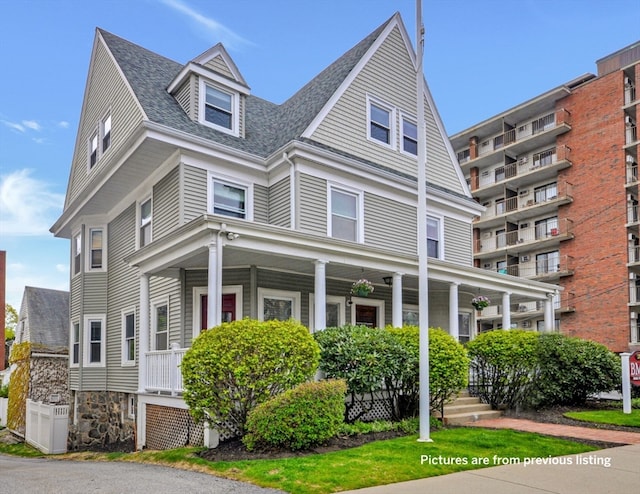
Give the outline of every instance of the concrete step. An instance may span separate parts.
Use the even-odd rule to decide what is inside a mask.
[[[498,418],[503,415],[501,411],[493,410],[487,410],[483,411],[453,414],[449,415],[445,414],[443,421],[444,425],[461,425],[478,421],[478,420],[487,419]]]
[[[454,401],[445,405],[445,409],[448,407],[452,406],[465,405],[481,403],[479,398],[467,396],[468,397],[459,397]]]
[[[458,404],[458,400],[451,405],[444,406],[444,414],[445,416],[457,414],[468,413],[491,410],[491,406],[490,405],[478,402],[474,403]]]

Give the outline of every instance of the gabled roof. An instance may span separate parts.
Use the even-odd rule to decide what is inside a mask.
[[[29,341],[33,344],[42,345],[46,347],[57,347],[61,346],[68,347],[69,337],[69,292],[42,288],[26,286],[24,291],[18,325],[18,332],[16,336],[16,342]],[[24,330],[20,329],[24,326]]]
[[[236,137],[220,132],[191,120],[167,90],[183,70],[185,66],[155,53],[99,28],[98,32],[126,78],[149,120],[156,123],[201,137],[260,156],[266,157],[288,142],[298,138],[382,32],[392,17],[324,70],[280,106],[252,95],[246,96],[245,138]],[[209,54],[210,49],[199,57]]]

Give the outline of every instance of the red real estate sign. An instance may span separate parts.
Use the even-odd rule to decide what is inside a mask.
[[[640,386],[640,351],[637,351],[630,355],[629,362],[629,369],[631,385]]]

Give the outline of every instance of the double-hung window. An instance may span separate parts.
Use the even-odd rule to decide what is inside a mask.
[[[123,366],[135,364],[135,338],[136,334],[135,325],[136,324],[135,317],[135,309],[130,309],[122,312],[122,357],[121,361]]]
[[[103,229],[98,228],[89,230],[89,268],[92,270],[98,270],[103,269],[103,258],[104,244]]]
[[[402,122],[402,135],[403,139],[402,144],[402,148],[403,152],[408,153],[414,155],[418,155],[417,128],[416,124],[410,121],[403,117]]]
[[[89,142],[89,168],[91,168],[97,163],[98,157],[98,132],[96,131],[91,135]]]
[[[432,217],[427,217],[427,247],[428,257],[435,258],[440,258],[440,243],[441,245],[440,236],[440,220]]]
[[[101,123],[102,147],[102,153],[106,152],[109,147],[110,147],[111,143],[111,115],[108,115]]]
[[[73,322],[71,328],[70,341],[71,339],[71,349],[70,354],[71,360],[70,362],[71,366],[78,366],[80,361],[80,322]]]
[[[164,303],[157,303],[153,305],[152,318],[152,327],[154,334],[153,344],[156,351],[166,350],[169,348],[168,343],[168,305],[165,301]]]
[[[356,242],[360,240],[360,226],[361,194],[332,187],[330,189],[330,236],[332,237]]]
[[[139,210],[139,246],[142,247],[151,242],[152,238],[152,199],[150,198],[140,203]]]
[[[81,233],[79,233],[73,237],[72,244],[73,266],[73,275],[79,274],[81,271],[82,247],[82,237]]]
[[[247,187],[235,185],[215,180],[213,182],[213,213],[232,217],[246,219],[247,217],[247,200],[248,192]]]
[[[381,142],[387,145],[392,145],[392,111],[376,103],[370,103],[369,110],[369,134],[370,138]]]
[[[105,316],[85,316],[85,329],[84,362],[85,366],[105,366],[106,347],[105,334]]]
[[[204,84],[204,90],[205,94],[203,112],[204,123],[205,122],[221,130],[231,131],[235,131],[234,124],[236,116],[234,113],[236,103],[234,101],[237,96],[212,86],[208,84]]]

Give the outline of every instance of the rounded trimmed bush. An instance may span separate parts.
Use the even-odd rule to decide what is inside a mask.
[[[316,372],[319,360],[319,349],[308,329],[296,321],[260,321],[247,319],[222,324],[202,333],[194,341],[191,348],[186,352],[181,365],[185,391],[184,398],[195,420],[205,420],[220,429],[235,433],[243,433],[248,412],[257,405],[282,392],[310,379]]]
[[[342,423],[345,411],[345,396],[347,388],[344,380],[323,380],[325,381],[303,383],[259,405],[249,413],[246,425],[246,433],[242,440],[249,450],[257,448],[284,448],[292,450],[304,450],[321,444],[337,434]]]

